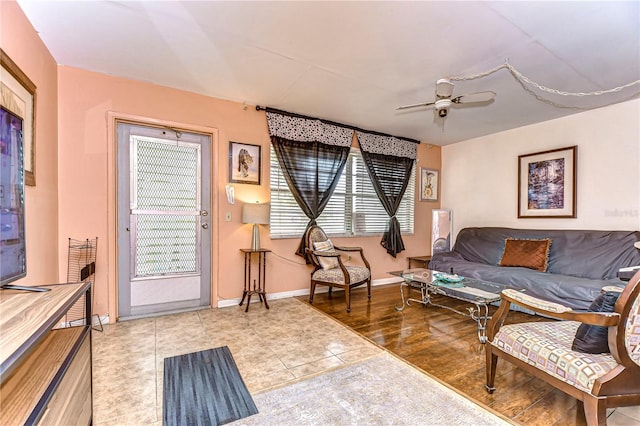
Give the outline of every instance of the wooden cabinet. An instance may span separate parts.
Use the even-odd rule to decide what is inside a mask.
[[[69,425],[86,425],[92,422],[91,354],[91,325],[89,320],[84,325],[65,327],[61,321],[68,310],[79,300],[85,300],[85,318],[91,319],[91,283],[75,283],[47,286],[51,291],[39,293],[0,289],[0,425],[24,424]]]

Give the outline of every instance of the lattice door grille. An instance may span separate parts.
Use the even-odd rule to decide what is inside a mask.
[[[132,154],[133,172],[131,207],[134,230],[134,248],[133,277],[138,278],[162,275],[199,273],[198,231],[200,208],[200,148],[198,144],[182,143],[178,144],[155,138],[134,137]]]
[[[136,138],[136,151],[134,159],[136,166],[135,170],[136,176],[134,201],[132,208],[154,210],[193,211],[199,208],[198,168],[200,153],[200,146],[193,144],[171,144],[161,140],[155,140],[151,138],[143,139]]]

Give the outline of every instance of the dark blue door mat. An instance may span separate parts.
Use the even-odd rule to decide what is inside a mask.
[[[244,383],[228,347],[223,347],[166,358],[164,360],[163,405],[163,426],[178,425],[220,425],[258,413],[256,406]]]

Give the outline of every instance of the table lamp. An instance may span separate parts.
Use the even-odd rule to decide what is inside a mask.
[[[242,211],[242,222],[246,224],[253,224],[253,230],[251,250],[260,250],[260,240],[259,225],[264,224],[269,224],[270,218],[270,203],[259,203],[244,203]]]

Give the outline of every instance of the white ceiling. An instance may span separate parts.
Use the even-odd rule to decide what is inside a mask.
[[[399,112],[396,106],[433,101],[436,79],[449,76],[470,76],[498,67],[507,60],[523,74],[545,86],[568,92],[589,92],[608,89],[640,80],[640,1],[612,2],[441,2],[294,2],[130,1],[46,1],[18,0],[23,10],[59,64],[176,88],[223,99],[276,108],[441,145],[577,113],[581,109],[552,106],[598,107],[637,97],[640,88],[638,84],[617,93],[585,97],[560,96],[542,92],[529,85],[521,86],[506,68],[479,79],[457,82],[453,95],[492,90],[498,94],[490,105],[453,107],[445,121],[436,119],[432,109],[422,108]]]

